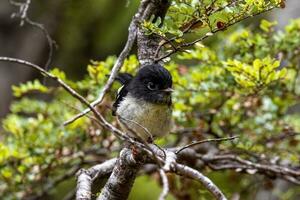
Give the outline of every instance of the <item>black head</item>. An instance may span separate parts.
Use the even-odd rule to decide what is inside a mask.
[[[169,71],[160,65],[156,64],[148,65],[144,66],[138,71],[137,75],[133,78],[128,87],[128,90],[134,97],[139,98],[152,103],[161,104],[166,104],[170,105],[171,103],[172,81],[172,77]]]

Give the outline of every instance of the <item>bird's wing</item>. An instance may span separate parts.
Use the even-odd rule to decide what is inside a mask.
[[[112,107],[112,113],[114,117],[116,115],[116,111],[120,103],[124,98],[127,94],[128,92],[127,87],[130,81],[132,80],[133,76],[131,74],[125,73],[119,73],[117,77],[116,76],[116,80],[120,82],[122,85],[118,90],[117,94],[116,99]]]
[[[133,76],[131,74],[127,73],[119,73],[116,77],[115,79],[121,83],[122,85],[126,85],[132,80]]]

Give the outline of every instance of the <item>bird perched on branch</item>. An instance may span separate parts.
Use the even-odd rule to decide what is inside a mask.
[[[122,127],[128,135],[134,138],[143,140],[147,142],[152,142],[153,138],[167,134],[171,128],[171,118],[172,110],[171,106],[172,104],[171,95],[173,91],[172,86],[172,77],[169,71],[160,65],[156,64],[143,66],[134,77],[127,73],[121,73],[115,78],[123,85],[119,90],[114,104],[113,105],[113,115],[117,116]]]

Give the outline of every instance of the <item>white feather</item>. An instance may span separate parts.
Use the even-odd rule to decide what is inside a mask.
[[[117,109],[116,113],[120,118],[121,123],[127,134],[133,137],[135,136],[134,133],[135,133],[144,140],[148,140],[150,138],[148,133],[150,133],[153,137],[162,136],[169,133],[171,126],[171,117],[172,109],[167,105],[163,105],[150,103],[145,101],[141,99],[137,99],[128,94],[121,102]],[[130,134],[130,129],[135,132]],[[126,128],[128,126],[129,130]]]

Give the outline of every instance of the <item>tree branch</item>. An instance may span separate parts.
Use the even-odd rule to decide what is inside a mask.
[[[94,166],[87,170],[81,169],[81,170],[77,172],[77,183],[76,196],[76,200],[90,200],[91,198],[91,190],[93,181],[97,178],[102,177],[111,173],[115,164],[117,160],[118,159],[114,158]]]
[[[165,200],[168,194],[169,190],[169,186],[168,179],[164,170],[163,169],[159,169],[159,172],[161,179],[163,187],[163,189],[159,197],[159,200]]]
[[[48,58],[45,64],[44,69],[47,71],[49,69],[52,59],[54,48],[56,44],[55,40],[53,40],[48,31],[44,26],[43,24],[35,22],[28,17],[28,12],[31,2],[31,0],[27,0],[23,3],[19,2],[16,2],[12,0],[8,0],[10,4],[19,8],[19,12],[18,13],[14,13],[12,14],[12,18],[16,17],[19,18],[20,18],[20,26],[22,26],[26,23],[41,30],[45,37],[46,37],[48,46],[49,47]]]
[[[256,162],[255,164],[254,162],[247,160],[243,159],[236,155],[230,154],[226,154],[224,155],[212,155],[200,156],[200,159],[211,164],[210,167],[216,170],[225,169],[254,169],[263,174],[266,173],[271,173],[282,178],[288,180],[288,181],[292,180],[285,177],[292,177],[298,179],[300,179],[300,170],[296,170],[286,167],[269,163],[264,164]],[[223,161],[222,163],[218,162],[216,161]],[[252,172],[250,173],[256,173],[256,171]],[[229,162],[232,161],[234,162]]]
[[[133,156],[130,149],[126,148],[125,148],[120,152],[120,156],[117,161],[113,170],[113,172],[104,187],[100,195],[97,199],[98,200],[118,200],[127,199],[128,196],[130,192],[136,176],[138,172],[142,165],[143,161],[135,158]]]
[[[182,147],[178,149],[175,153],[177,154],[184,150],[185,149],[189,148],[193,146],[209,142],[219,142],[224,141],[233,140],[239,137],[237,136],[232,136],[234,137],[222,138],[218,138],[208,139],[200,141],[194,142],[185,146]]]
[[[218,187],[208,178],[198,171],[191,168],[187,166],[180,164],[175,164],[175,170],[174,172],[180,175],[191,178],[198,181],[202,183],[205,188],[218,200],[225,200],[227,199]]]
[[[151,35],[145,34],[145,32],[142,27],[139,27],[137,33],[138,56],[139,61],[143,67],[143,65],[151,64],[155,62],[155,59],[156,51],[159,46],[160,38],[158,35],[152,34]],[[154,20],[155,20],[159,17],[160,17],[162,21],[163,24],[163,20],[166,13],[170,5],[170,1],[168,0],[153,0],[148,2],[148,4],[143,15],[142,21],[143,20],[149,20],[152,15],[155,15]]]

